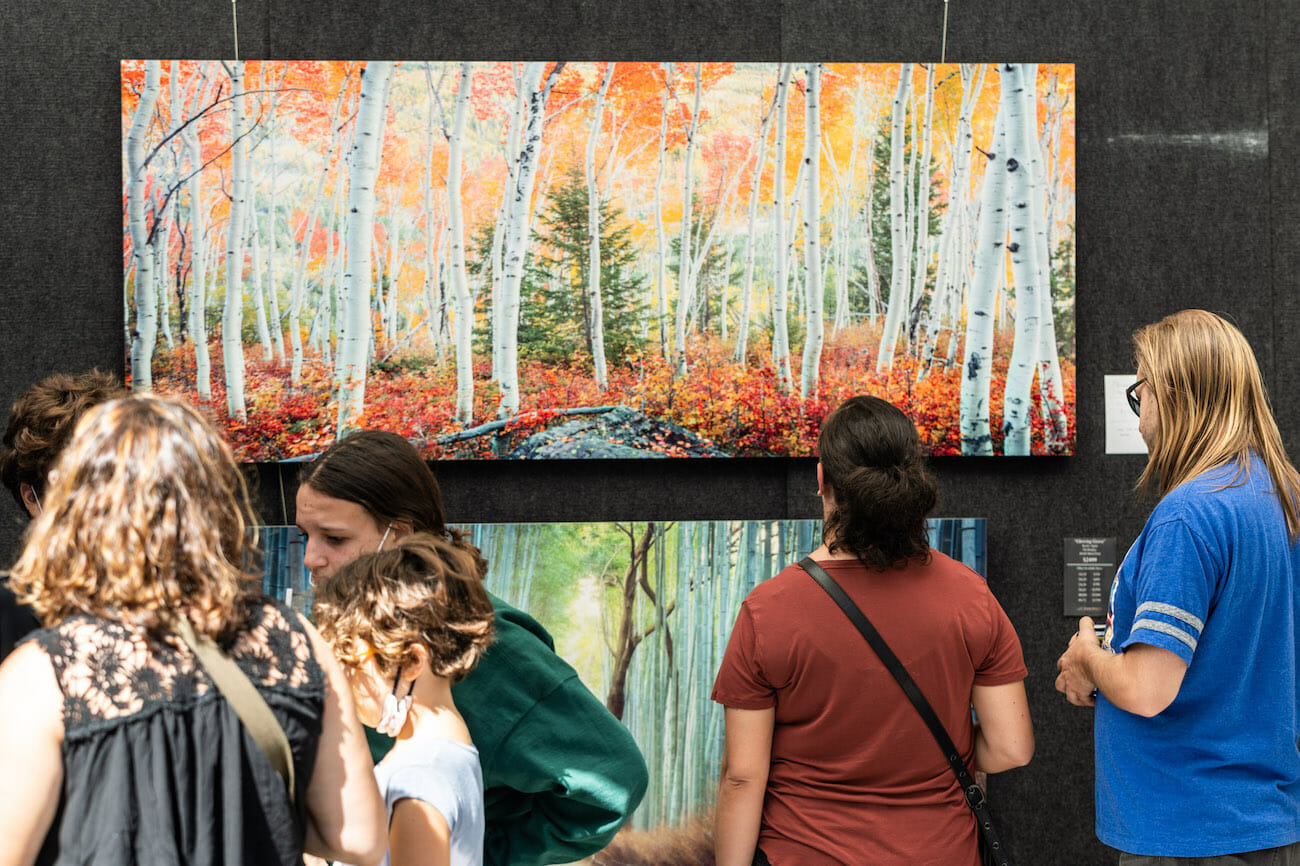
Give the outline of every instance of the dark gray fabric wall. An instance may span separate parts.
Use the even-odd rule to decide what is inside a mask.
[[[1031,766],[993,778],[990,790],[1020,864],[1101,864],[1114,859],[1093,837],[1091,711],[1067,707],[1053,691],[1054,663],[1074,625],[1061,615],[1062,538],[1074,535],[1115,535],[1126,548],[1147,511],[1129,492],[1143,458],[1104,456],[1102,375],[1130,371],[1132,329],[1182,307],[1203,306],[1233,316],[1257,349],[1287,442],[1300,442],[1300,363],[1291,336],[1300,331],[1298,214],[1300,5],[1292,0],[1087,0],[951,0],[946,59],[1077,62],[1078,454],[1056,459],[947,459],[936,462],[944,494],[939,514],[988,517],[990,583],[1021,633],[1039,750]],[[0,403],[6,407],[28,383],[54,370],[123,369],[121,189],[118,63],[120,58],[232,57],[231,4],[137,0],[9,0],[3,17],[0,122],[8,155],[0,198]],[[932,60],[940,55],[942,0],[673,1],[637,4],[626,0],[442,0],[436,2],[241,0],[239,47],[242,58]],[[438,466],[450,516],[458,521],[758,518],[815,516],[811,461],[734,461],[688,463],[446,464]],[[293,499],[291,470],[259,466],[265,518],[278,523]],[[22,528],[13,507],[0,519],[0,550],[13,551]]]

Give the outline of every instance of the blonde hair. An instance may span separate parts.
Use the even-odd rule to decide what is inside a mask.
[[[432,672],[457,682],[470,672],[494,639],[494,611],[474,556],[465,547],[445,538],[427,533],[414,533],[390,549],[357,557],[315,588],[313,619],[343,665],[354,666],[372,651],[381,675],[394,676],[398,668],[411,662],[411,646],[420,644],[428,650]]]
[[[244,624],[253,599],[260,595],[260,575],[255,567],[258,552],[250,533],[256,522],[244,479],[227,446],[196,410],[179,402],[144,394],[103,403],[85,414],[53,468],[42,514],[32,522],[23,553],[12,573],[11,585],[20,600],[32,606],[47,625],[81,612],[144,628],[156,638],[168,633],[167,620],[174,612],[190,619],[196,630],[222,640]]]
[[[1147,379],[1149,399],[1155,400],[1159,428],[1138,486],[1142,491],[1162,496],[1181,484],[1209,470],[1237,459],[1241,468],[1231,485],[1249,476],[1248,452],[1256,451],[1271,476],[1292,540],[1300,533],[1300,513],[1296,507],[1300,489],[1300,476],[1286,455],[1254,354],[1241,331],[1221,317],[1203,310],[1184,310],[1138,330],[1134,335],[1136,362]]]

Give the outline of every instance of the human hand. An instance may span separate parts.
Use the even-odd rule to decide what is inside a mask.
[[[1095,706],[1096,685],[1089,666],[1090,659],[1093,653],[1103,652],[1097,637],[1093,620],[1085,616],[1080,619],[1078,632],[1070,638],[1069,646],[1058,660],[1059,673],[1055,685],[1057,691],[1065,695],[1070,703],[1077,706]]]

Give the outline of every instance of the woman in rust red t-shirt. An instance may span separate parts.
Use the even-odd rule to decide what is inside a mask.
[[[726,707],[726,745],[717,810],[718,866],[769,861],[776,866],[791,864],[978,864],[975,822],[955,779],[923,721],[879,659],[833,601],[802,568],[793,565],[751,592],[739,614],[711,696]],[[1027,673],[1015,631],[979,574],[928,547],[924,520],[936,503],[936,489],[923,464],[915,428],[899,410],[877,398],[856,396],[829,417],[819,439],[819,481],[825,509],[824,544],[812,553],[869,617],[927,697],[969,766],[991,773],[1026,764],[1034,749],[1023,682]],[[971,723],[972,703],[981,723]]]

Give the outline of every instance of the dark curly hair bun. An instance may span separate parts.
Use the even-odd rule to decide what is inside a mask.
[[[819,436],[818,450],[823,472],[823,481],[833,499],[833,508],[824,525],[823,537],[831,551],[845,550],[854,554],[867,565],[882,569],[904,565],[912,558],[929,559],[929,547],[925,521],[937,503],[937,485],[926,467],[915,426],[899,409],[884,400],[870,396],[857,396],[845,402],[828,417]]]

